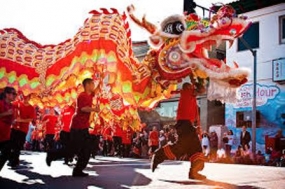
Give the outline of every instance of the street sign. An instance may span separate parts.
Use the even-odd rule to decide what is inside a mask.
[[[273,60],[273,67],[272,72],[273,70],[272,76],[273,74],[273,78],[272,78],[274,82],[276,82],[285,81],[285,58],[283,58],[281,59]]]

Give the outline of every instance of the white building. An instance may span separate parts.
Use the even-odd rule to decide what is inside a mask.
[[[257,131],[256,135],[257,145],[257,150],[265,151],[265,136],[275,136],[278,130],[282,129],[285,135],[285,5],[284,0],[266,1],[259,1],[249,0],[247,1],[237,1],[230,4],[235,8],[238,8],[238,13],[248,16],[248,20],[252,22],[252,24],[243,37],[257,52],[257,94]],[[240,135],[240,127],[244,124],[248,126],[250,132],[251,121],[252,99],[252,91],[253,71],[252,72],[247,83],[242,86],[238,93],[240,98],[236,104],[226,104],[225,118],[226,126],[234,131],[238,139]],[[241,40],[236,40],[231,48],[227,50],[226,55],[228,63],[235,61],[242,67],[247,67],[253,70],[253,58],[252,53],[243,46]]]

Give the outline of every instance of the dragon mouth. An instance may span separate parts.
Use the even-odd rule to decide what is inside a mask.
[[[222,102],[232,103],[236,102],[237,98],[237,89],[243,84],[247,82],[247,78],[250,72],[247,68],[239,68],[237,63],[234,63],[234,67],[228,66],[223,60],[219,60],[215,58],[210,58],[207,53],[212,50],[214,46],[217,48],[223,43],[227,41],[229,42],[229,46],[231,47],[235,38],[234,36],[222,35],[212,35],[199,40],[195,40],[195,48],[192,47],[193,50],[191,52],[191,41],[189,48],[184,49],[182,45],[180,47],[182,51],[186,54],[185,58],[189,64],[193,71],[198,70],[208,76],[210,81],[209,83],[207,95],[209,100],[219,100]]]
[[[238,87],[247,82],[247,78],[249,74],[249,70],[244,68],[239,68],[238,64],[234,62],[234,67],[229,66],[223,61],[225,60],[220,60],[216,58],[210,58],[207,52],[212,51],[213,47],[219,48],[218,47],[227,41],[229,43],[229,47],[231,47],[236,36],[224,35],[209,35],[211,36],[199,38],[201,39],[196,38],[196,40],[191,42],[184,46],[180,44],[180,48],[182,52],[183,52],[187,55],[184,57],[191,69],[198,69],[203,72],[212,79],[221,81],[225,85],[232,87]],[[190,35],[187,32],[186,35]]]
[[[238,66],[235,62],[233,68],[227,65],[223,60],[219,60],[215,58],[209,58],[208,53],[209,50],[212,50],[213,46],[219,47],[223,42],[228,41],[232,46],[234,38],[233,36],[223,35],[210,35],[212,36],[200,37],[199,40],[197,36],[194,41],[186,43],[183,40],[183,35],[181,40],[174,40],[166,46],[164,46],[159,56],[160,68],[166,73],[165,77],[169,77],[171,74],[171,79],[175,79],[176,73],[179,77],[182,75],[186,77],[188,75],[193,71],[198,70],[203,73],[204,76],[208,77],[213,80],[218,80],[224,84],[233,88],[238,87],[247,82],[247,77],[249,74],[249,70],[242,68],[238,68]],[[192,39],[195,37],[192,32]],[[189,36],[188,30],[186,35]]]

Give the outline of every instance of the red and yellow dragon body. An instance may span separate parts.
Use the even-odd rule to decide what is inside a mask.
[[[208,58],[205,51],[215,44],[219,45],[224,40],[231,41],[243,34],[250,24],[243,19],[234,16],[231,7],[227,6],[222,7],[214,18],[207,22],[194,15],[175,15],[165,19],[158,28],[144,19],[140,20],[133,15],[134,7],[130,6],[127,10],[128,14],[120,14],[116,9],[95,11],[90,12],[91,16],[84,23],[73,38],[56,45],[41,45],[28,39],[19,31],[15,29],[6,29],[0,30],[0,89],[8,85],[14,87],[25,95],[32,93],[32,103],[41,107],[48,106],[52,107],[57,106],[61,107],[75,100],[78,94],[82,89],[81,83],[84,78],[91,77],[99,84],[96,101],[100,101],[102,116],[110,120],[115,114],[119,119],[126,118],[135,120],[134,125],[138,126],[139,120],[137,109],[152,109],[160,101],[171,97],[171,91],[175,90],[184,77],[190,76],[192,82],[198,89],[209,85],[208,96],[209,100],[216,99],[226,102],[234,101],[236,89],[247,81],[248,70],[236,67],[231,68],[222,61]],[[132,50],[131,33],[128,22],[128,16],[138,24],[150,32],[149,44],[151,48],[141,63],[136,59]]]

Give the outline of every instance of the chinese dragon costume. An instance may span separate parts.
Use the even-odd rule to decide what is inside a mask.
[[[41,107],[50,106],[63,106],[75,100],[77,96],[82,90],[81,82],[85,77],[90,77],[97,81],[98,89],[95,100],[100,101],[101,107],[100,116],[107,120],[115,116],[120,119],[132,120],[133,128],[138,129],[139,122],[138,109],[153,109],[158,102],[171,97],[171,92],[175,90],[183,78],[190,76],[192,83],[197,90],[208,87],[208,100],[216,99],[225,102],[235,102],[237,88],[246,82],[249,72],[244,68],[239,68],[236,63],[231,67],[224,62],[207,57],[207,51],[213,45],[218,45],[223,41],[232,42],[246,31],[250,24],[244,17],[236,17],[234,10],[229,6],[222,6],[217,13],[208,21],[201,19],[195,14],[171,16],[162,21],[160,27],[153,25],[144,18],[140,20],[133,15],[134,7],[129,5],[126,13],[121,14],[115,9],[103,9],[90,11],[91,16],[87,18],[74,37],[56,45],[42,45],[26,38],[18,29],[8,28],[0,30],[0,88],[7,86],[13,86],[25,95],[32,93],[32,103]],[[132,48],[131,33],[128,21],[128,17],[150,33],[149,42],[151,47],[141,63],[135,58]]]

